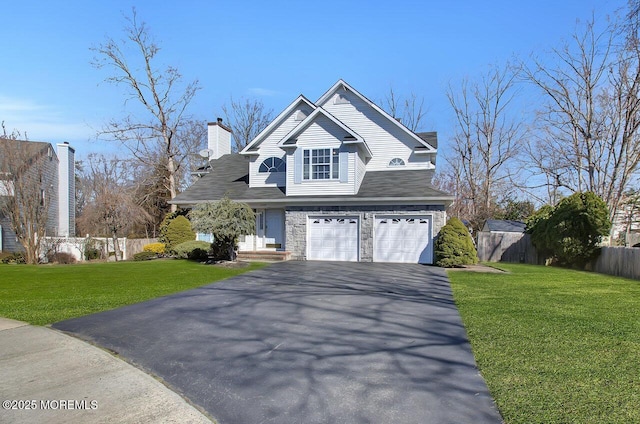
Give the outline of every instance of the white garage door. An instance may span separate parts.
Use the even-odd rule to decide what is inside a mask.
[[[308,221],[309,224],[307,249],[307,259],[312,260],[358,261],[358,239],[359,241],[358,221],[358,217],[310,217]]]
[[[431,232],[432,220],[431,216],[409,216],[389,215],[389,216],[375,216],[374,241],[374,262],[427,263],[432,263],[432,243]]]

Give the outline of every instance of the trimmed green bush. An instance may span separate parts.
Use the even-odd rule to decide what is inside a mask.
[[[176,218],[172,219],[167,227],[165,238],[166,250],[172,251],[173,247],[187,241],[194,241],[196,236],[191,227],[191,224],[187,218],[183,216],[177,216]]]
[[[143,252],[152,252],[158,255],[163,255],[165,252],[165,244],[163,243],[158,242],[156,243],[150,243],[143,246]]]
[[[434,247],[436,260],[436,265],[443,267],[460,267],[466,265],[476,264],[478,261],[477,252],[470,234],[462,222],[457,217],[452,217],[441,230]]]
[[[598,196],[592,192],[576,193],[560,201],[556,207],[544,206],[527,222],[527,230],[532,236],[532,241],[538,251],[547,256],[551,257],[554,262],[561,266],[582,268],[599,254],[599,245],[603,236],[607,235],[611,227],[608,210],[605,202]]]
[[[208,252],[210,248],[210,243],[202,241],[192,240],[177,244],[172,250],[178,258],[194,260],[199,261],[208,260]]]
[[[159,256],[155,253],[142,251],[144,252],[140,252],[133,255],[133,260],[136,261],[143,261],[155,259]]]
[[[181,216],[186,216],[188,212],[187,210],[183,210],[179,209],[178,211],[172,212],[167,213],[163,219],[162,223],[160,224],[159,231],[158,241],[165,244],[165,245],[169,243],[167,237],[168,226],[176,217]]]

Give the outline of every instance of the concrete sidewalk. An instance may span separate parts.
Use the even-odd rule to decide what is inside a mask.
[[[0,399],[3,403],[0,413],[0,423],[210,423],[213,422],[160,382],[131,365],[96,347],[52,329],[29,325],[22,322],[0,318]]]

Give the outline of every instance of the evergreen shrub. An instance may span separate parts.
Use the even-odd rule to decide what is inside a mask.
[[[208,259],[208,254],[210,247],[210,243],[204,241],[192,240],[177,244],[172,250],[178,258],[187,259],[198,261],[203,261]]]
[[[436,260],[436,265],[443,267],[459,267],[478,263],[477,252],[470,234],[468,230],[462,222],[457,217],[452,217],[441,230],[434,247]]]
[[[190,221],[184,216],[177,216],[169,222],[166,232],[165,237],[166,250],[172,251],[173,247],[184,242],[195,240],[196,235],[192,229]]]

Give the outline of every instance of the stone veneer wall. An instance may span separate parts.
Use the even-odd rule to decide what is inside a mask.
[[[435,238],[446,221],[446,214],[444,206],[439,205],[382,206],[352,206],[316,207],[288,207],[285,212],[286,241],[285,242],[286,250],[292,253],[291,258],[295,260],[306,260],[307,224],[307,215],[320,216],[324,215],[339,216],[358,216],[360,224],[360,262],[373,262],[373,238],[374,214],[404,214],[408,215],[425,214],[433,216],[433,233]]]

